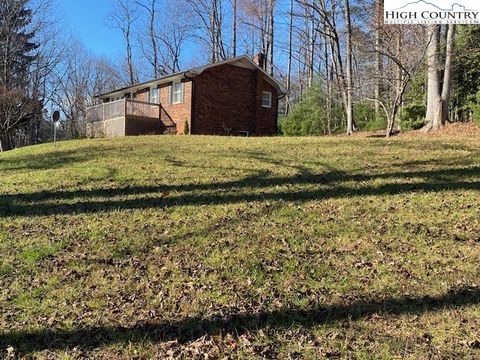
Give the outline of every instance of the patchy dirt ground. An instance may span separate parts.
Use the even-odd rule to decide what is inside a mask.
[[[448,124],[443,128],[435,132],[426,133],[420,130],[411,131],[401,134],[401,136],[422,137],[433,137],[446,138],[453,137],[457,138],[472,137],[480,138],[480,127],[474,123],[451,123],[453,124]]]
[[[395,134],[394,137],[411,137],[434,138],[463,138],[480,137],[480,127],[474,123],[470,122],[471,123],[454,123],[448,124],[440,130],[433,132],[425,132],[421,130],[408,131]],[[366,138],[385,137],[385,131],[375,131],[373,132],[359,132],[352,135],[355,137]],[[343,134],[339,137],[346,137]]]

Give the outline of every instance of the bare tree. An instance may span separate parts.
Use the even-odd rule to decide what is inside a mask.
[[[63,119],[62,123],[66,131],[68,137],[75,138],[86,135],[86,111],[87,107],[93,105],[95,101],[94,96],[112,89],[119,86],[121,82],[120,77],[107,60],[95,57],[87,51],[83,45],[78,40],[70,42],[73,44],[68,48],[64,49],[63,62],[56,70],[54,80],[57,85],[55,92],[51,100],[55,107],[60,110],[63,115]]]
[[[180,71],[181,66],[180,62],[182,55],[182,51],[187,41],[191,38],[193,30],[187,11],[185,4],[181,2],[171,1],[169,2],[165,1],[162,10],[162,15],[157,23],[157,27],[156,34],[159,46],[159,58],[160,74],[163,75]]]
[[[137,8],[129,0],[116,0],[115,9],[110,15],[110,22],[114,28],[121,30],[125,44],[126,55],[125,59],[126,63],[129,84],[134,84],[138,82],[138,74],[134,64],[132,47],[133,29],[134,24],[138,18]]]
[[[376,102],[383,110],[387,119],[387,125],[386,136],[389,137],[394,133],[397,115],[404,101],[405,93],[414,75],[422,68],[427,47],[418,45],[422,43],[423,32],[421,28],[414,26],[387,26],[379,25],[378,30],[383,40],[379,46],[377,39],[372,39],[366,46],[366,51],[374,55],[378,53],[387,60],[387,65],[383,70],[381,77],[373,80],[373,86],[379,81],[392,91],[387,92],[379,99],[375,97],[366,99]],[[367,72],[361,80],[363,86],[371,85],[370,77]],[[404,55],[408,52],[408,56]]]
[[[311,8],[318,16],[320,24],[316,29],[325,38],[325,46],[328,47],[328,54],[330,58],[332,76],[340,92],[346,118],[347,134],[352,134],[355,128],[355,124],[353,116],[353,71],[352,30],[350,4],[348,0],[344,0],[343,5],[343,20],[345,28],[342,30],[338,24],[337,16],[340,9],[339,1],[333,1],[321,0],[317,2],[310,2],[306,0],[301,0],[303,5]]]
[[[40,104],[42,108],[46,108],[49,104],[56,89],[56,85],[52,80],[56,68],[61,65],[64,47],[66,40],[62,33],[62,22],[58,13],[57,15],[55,4],[50,0],[38,0],[30,2],[32,14],[31,31],[36,34],[35,38],[38,46],[35,52],[35,61],[31,64],[29,72],[29,83],[28,90],[29,96]],[[38,112],[32,119],[28,126],[28,142],[25,144],[34,144],[47,139],[49,135],[45,134],[46,120],[42,113]]]
[[[301,31],[299,35],[301,39],[301,45],[303,52],[303,57],[302,64],[305,69],[306,79],[306,84],[309,89],[312,85],[315,74],[315,69],[316,51],[319,44],[317,44],[317,36],[319,29],[317,22],[317,12],[313,10],[314,0],[309,0],[300,4],[303,9],[303,31]]]
[[[185,4],[181,2],[163,0],[161,11],[157,8],[158,4],[157,0],[137,0],[136,3],[142,11],[140,12],[141,18],[138,22],[141,26],[135,26],[136,39],[145,60],[146,66],[150,70],[141,74],[145,77],[149,78],[157,78],[180,70],[180,61],[184,44],[191,34],[192,26],[188,24],[188,20],[185,13]],[[148,32],[148,36],[144,35]]]
[[[195,26],[199,32],[196,36],[203,42],[209,45],[210,62],[217,62],[226,59],[226,52],[223,37],[223,19],[224,17],[221,0],[185,0],[194,16],[195,16],[199,24]]]
[[[156,29],[157,13],[157,0],[136,0],[135,2],[147,15],[147,21],[148,45],[145,45],[145,38],[143,30],[138,37],[139,43],[142,49],[143,54],[145,58],[149,63],[152,69],[152,74],[153,78],[158,78],[161,73],[159,63],[158,52],[159,54],[157,35]]]
[[[273,74],[274,68],[274,50],[275,28],[275,22],[274,18],[276,5],[276,0],[244,0],[242,3],[243,10],[245,17],[243,23],[251,30],[253,46],[255,48],[255,52],[260,52],[266,56],[264,63],[264,70],[268,71],[271,74]]]

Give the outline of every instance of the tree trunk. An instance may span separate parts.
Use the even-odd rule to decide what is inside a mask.
[[[158,54],[156,38],[155,29],[156,5],[156,1],[152,0],[151,6],[150,19],[150,26],[149,31],[151,44],[152,48],[153,62],[153,74],[155,79],[159,77],[158,68]]]
[[[383,70],[383,61],[381,52],[378,50],[382,47],[381,40],[381,18],[383,18],[383,14],[381,14],[381,1],[377,0],[375,7],[375,22],[376,26],[375,33],[375,45],[376,49],[375,56],[375,67],[376,77],[374,93],[375,105],[375,113],[377,118],[380,114],[380,108],[381,94]]]
[[[436,130],[442,128],[442,112],[443,106],[440,91],[439,56],[439,47],[440,27],[437,25],[429,25],[427,28],[427,41],[429,41],[427,51],[427,99],[426,124],[424,128],[424,131]]]
[[[270,13],[269,18],[270,16],[269,33],[270,55],[269,68],[269,72],[271,76],[273,76],[274,70],[274,15],[275,1],[277,0],[270,0]]]
[[[130,85],[136,84],[135,83],[135,75],[133,61],[132,49],[131,42],[131,23],[127,23],[126,26],[124,33],[125,40],[126,44],[126,48],[127,62],[129,78]]]
[[[353,91],[352,70],[352,39],[351,22],[349,0],[344,0],[345,11],[346,35],[346,105],[347,127],[347,134],[352,135],[354,131],[353,108],[353,104],[352,95]]]
[[[309,29],[310,38],[308,42],[309,42],[308,58],[308,87],[311,87],[313,85],[314,71],[314,64],[316,44],[315,39],[315,13],[313,10],[312,12],[308,18],[310,20]],[[314,5],[314,1],[312,1],[312,8]]]
[[[393,116],[389,114],[387,118],[387,126],[386,137],[389,138],[393,135],[394,126],[395,122],[395,120]]]
[[[327,123],[327,132],[330,136],[332,132],[332,121],[331,100],[332,96],[331,91],[331,76],[332,72],[330,68],[329,55],[328,44],[328,40],[326,37],[326,31],[325,34],[324,57],[325,66],[326,84],[326,101]]]
[[[236,57],[237,51],[237,0],[232,0],[233,15],[232,28],[232,51],[233,57]]]
[[[291,83],[292,61],[292,50],[293,42],[292,44],[293,38],[292,40],[293,34],[293,0],[290,0],[289,27],[289,36],[288,55],[288,59],[287,82],[287,89],[288,95],[287,93],[286,97],[285,116],[286,114],[287,116],[290,111],[290,97]]]
[[[209,28],[210,36],[210,44],[211,58],[211,62],[213,63],[217,62],[218,58],[217,54],[218,56],[217,49],[218,51],[216,40],[217,42],[216,23],[217,2],[216,0],[212,0],[212,5],[210,14],[210,30]]]
[[[449,24],[448,26],[446,48],[445,68],[444,73],[443,85],[441,97],[443,109],[442,110],[442,124],[445,124],[449,117],[449,112],[452,84],[452,61],[454,44],[455,32],[455,24]]]
[[[396,99],[400,99],[400,103],[397,105],[400,111],[404,103],[401,101],[401,94],[403,91],[404,78],[404,73],[402,67],[396,64],[396,91],[395,95],[394,95]],[[404,64],[403,57],[402,45],[403,41],[403,34],[402,27],[400,26],[397,33],[397,49],[398,59]],[[398,112],[399,111],[395,111],[393,122],[395,124],[395,118]],[[393,133],[393,124],[391,130]]]

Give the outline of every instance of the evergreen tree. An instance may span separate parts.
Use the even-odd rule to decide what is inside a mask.
[[[452,106],[456,117],[452,120],[461,121],[466,121],[470,120],[470,111],[473,110],[475,120],[480,121],[480,115],[479,107],[480,101],[480,50],[478,45],[480,41],[480,28],[475,25],[464,25],[459,27],[458,34],[456,38],[456,51],[457,55],[455,59],[453,77],[454,84],[452,98]]]
[[[303,95],[301,101],[297,103],[286,117],[282,119],[280,126],[283,135],[294,136],[327,135],[325,134],[334,133],[345,130],[343,108],[336,104],[332,108],[331,124],[326,111],[326,96],[321,81],[317,80],[312,85]]]
[[[27,8],[27,0],[2,0],[0,3],[0,83],[6,90],[19,89],[26,90],[28,83],[28,76],[30,66],[35,59],[35,55],[31,53],[39,46],[32,41],[36,34],[28,29],[32,21],[32,11]]]
[[[27,0],[0,0],[0,7],[0,151],[12,147],[12,135],[20,128],[24,127],[35,118],[41,115],[41,103],[29,97],[29,72],[32,64],[35,59],[33,52],[38,46],[33,41],[35,35],[34,31],[29,31],[29,27],[32,21],[32,11],[27,8]]]

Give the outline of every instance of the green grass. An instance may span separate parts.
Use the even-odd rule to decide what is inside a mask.
[[[0,356],[77,359],[86,358],[194,358],[206,353],[215,358],[246,358],[451,359],[480,357],[480,148],[479,139],[419,138],[372,139],[350,138],[240,138],[163,136],[99,140],[85,140],[35,146],[0,154]]]

